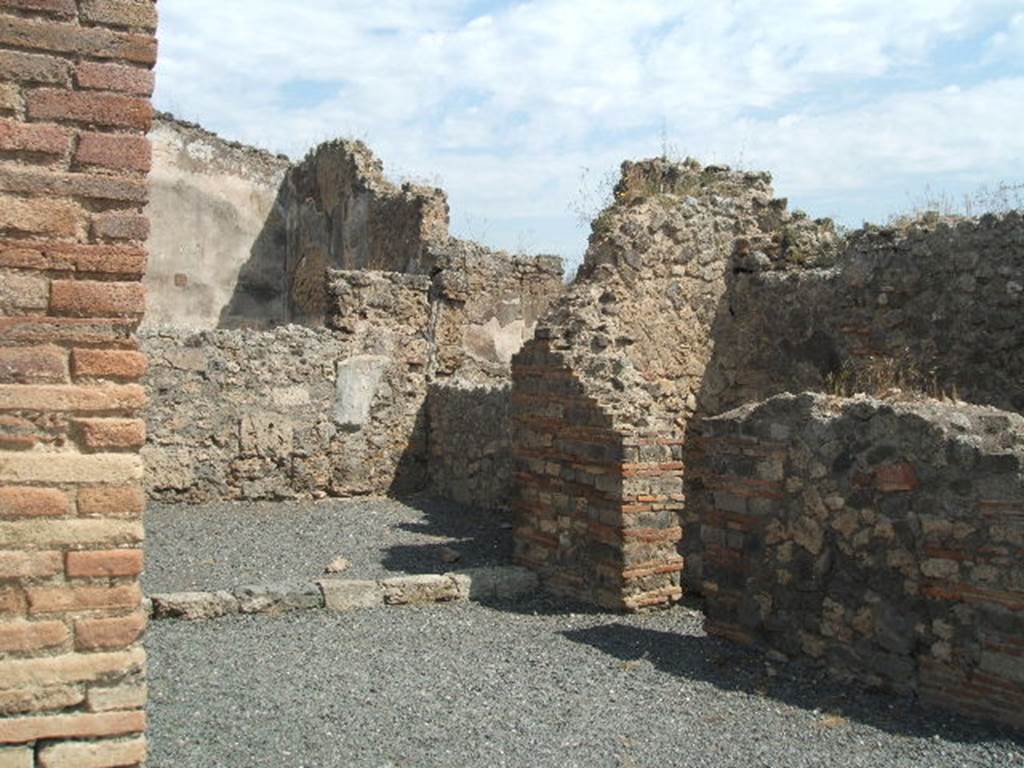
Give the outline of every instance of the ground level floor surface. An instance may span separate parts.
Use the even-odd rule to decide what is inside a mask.
[[[527,602],[486,605],[470,603],[372,609],[345,614],[302,612],[275,617],[242,616],[202,622],[154,621],[148,634],[152,768],[366,768],[553,767],[620,768],[705,766],[716,768],[827,766],[1007,768],[1024,765],[1024,739],[1001,729],[918,707],[914,702],[827,683],[805,667],[772,663],[752,652],[703,635],[700,613],[683,608],[639,617],[602,614],[534,598]]]

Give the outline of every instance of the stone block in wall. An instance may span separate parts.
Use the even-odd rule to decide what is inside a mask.
[[[158,490],[180,491],[189,489],[193,485],[195,477],[193,470],[192,452],[187,449],[169,449],[148,445],[142,449],[142,456],[146,469],[146,483],[148,488]]]
[[[239,422],[238,437],[241,455],[257,456],[272,459],[285,459],[291,456],[293,449],[293,423],[286,417],[279,414],[261,412],[244,414]]]
[[[418,356],[417,329],[390,324],[382,314],[356,333],[291,326],[267,331],[231,330],[197,333],[164,329],[143,334],[143,347],[153,360],[146,381],[150,396],[146,457],[153,468],[148,486],[155,497],[191,502],[225,499],[278,499],[388,492],[399,485],[409,491],[421,490],[425,481],[426,426],[422,403],[426,396],[425,370]],[[367,378],[355,375],[358,365],[345,367],[344,360],[381,358],[379,383],[366,388]],[[342,373],[341,404],[364,429],[342,429],[334,420],[338,398],[339,360]],[[181,350],[199,350],[204,364],[184,371],[179,365]],[[357,405],[353,392],[364,399]]]
[[[385,370],[391,361],[386,357],[371,355],[359,355],[337,362],[336,391],[334,410],[334,422],[342,429],[348,431],[358,431],[364,427],[369,419],[371,407],[380,386]]]

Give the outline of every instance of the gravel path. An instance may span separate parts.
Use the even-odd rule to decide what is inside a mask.
[[[221,589],[249,584],[300,579],[312,580],[323,574],[325,566],[341,555],[350,561],[351,567],[341,575],[346,578],[379,578],[398,573],[441,573],[459,568],[509,563],[511,555],[511,526],[504,517],[433,500],[354,499],[317,502],[221,503],[198,506],[151,505],[146,521],[146,571],[142,582],[147,593]],[[462,555],[455,564],[445,562],[440,555],[446,546]]]
[[[1024,741],[992,727],[916,708],[910,702],[829,685],[799,667],[774,670],[744,649],[702,636],[699,615],[684,610],[630,617],[581,612],[572,615],[539,602],[504,609],[473,604],[371,610],[344,615],[292,614],[275,619],[244,617],[207,622],[155,622],[147,637],[150,662],[151,768],[346,768],[573,767],[758,767],[851,766],[901,768],[960,766],[1007,768],[1024,765]]]

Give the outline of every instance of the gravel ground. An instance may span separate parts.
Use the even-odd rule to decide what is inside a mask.
[[[319,612],[279,617],[243,617],[207,622],[155,622],[146,639],[150,657],[151,768],[287,768],[502,767],[729,767],[875,766],[915,768],[1024,766],[1024,740],[989,726],[918,708],[911,702],[828,684],[801,666],[774,668],[744,649],[702,636],[699,614],[684,610],[628,617],[557,608],[541,601],[514,606],[457,604],[424,608],[388,608],[335,616]]]
[[[341,575],[346,578],[380,578],[397,573],[441,573],[464,567],[509,563],[511,555],[511,527],[506,517],[433,500],[356,499],[315,502],[221,503],[198,506],[151,505],[146,517],[146,571],[142,581],[147,594],[177,591],[224,589],[242,585],[299,579],[312,580],[323,574],[325,566],[339,556],[348,559],[352,566]],[[457,564],[445,563],[440,554],[446,546],[462,555]]]

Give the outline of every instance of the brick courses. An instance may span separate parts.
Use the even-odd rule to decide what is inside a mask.
[[[15,292],[0,288],[0,408],[6,437],[0,443],[0,740],[8,747],[4,754],[38,766],[136,766],[145,759],[143,696],[120,696],[104,711],[83,711],[79,705],[123,684],[137,686],[144,663],[138,575],[141,569],[141,464],[136,454],[144,434],[140,413],[147,399],[134,383],[146,369],[144,360],[131,337],[145,305],[140,279],[145,270],[147,140],[155,54],[155,5],[147,0],[129,2],[92,0],[1,0],[0,5],[0,217],[0,282]],[[39,286],[48,299],[38,302]]]

